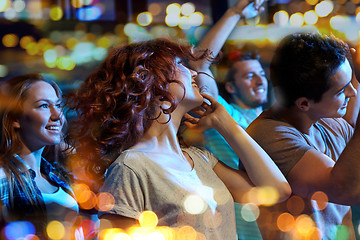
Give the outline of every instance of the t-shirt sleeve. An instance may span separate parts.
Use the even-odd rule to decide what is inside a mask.
[[[114,204],[106,198],[100,201],[99,206],[100,209],[98,215],[99,217],[104,214],[108,213],[136,219],[138,218],[140,214],[144,209],[144,199],[141,185],[141,181],[136,173],[130,168],[126,165],[120,162],[114,162],[107,172],[105,180],[100,192],[106,192],[111,194],[114,198],[115,202]]]
[[[286,176],[290,171],[303,156],[308,150],[313,148],[307,144],[305,140],[298,131],[294,128],[286,124],[282,124],[278,121],[263,119],[256,119],[246,130],[253,139],[266,151],[282,172]]]

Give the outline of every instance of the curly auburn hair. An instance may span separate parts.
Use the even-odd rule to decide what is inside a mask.
[[[70,126],[70,139],[81,159],[85,161],[88,171],[98,177],[102,177],[107,168],[114,160],[112,156],[117,155],[137,143],[149,128],[154,120],[160,116],[160,111],[171,116],[178,103],[169,91],[169,84],[175,82],[184,87],[180,81],[174,79],[176,69],[175,58],[194,61],[210,58],[209,50],[205,50],[194,52],[193,46],[177,43],[167,39],[155,39],[147,41],[121,45],[111,50],[107,57],[96,71],[86,78],[76,93],[68,94],[66,98],[68,107],[77,112],[77,117]],[[170,108],[164,109],[159,105],[159,101],[166,101],[171,104]]]

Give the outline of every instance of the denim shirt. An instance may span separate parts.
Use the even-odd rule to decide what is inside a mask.
[[[35,182],[36,172],[28,167],[27,172],[19,169],[19,171],[23,177],[28,172],[31,177],[30,181],[31,181],[35,189],[35,193],[31,197],[34,199],[39,199],[39,204],[34,206],[31,203],[26,195],[24,190],[18,180],[15,177],[14,188],[12,191],[13,197],[13,205],[10,201],[10,188],[8,179],[4,178],[0,179],[0,217],[0,225],[9,222],[23,220],[32,222],[35,225],[36,229],[41,229],[42,232],[47,223],[46,207],[41,192]],[[54,166],[43,158],[41,161],[40,171],[46,179],[54,185],[62,188],[66,192],[74,198],[75,198],[73,191],[70,187],[63,179]],[[13,156],[18,160],[24,162],[17,154]],[[30,180],[23,178],[25,182]]]

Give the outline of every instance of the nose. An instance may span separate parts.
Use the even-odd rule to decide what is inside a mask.
[[[347,97],[355,97],[357,95],[357,91],[353,86],[351,83],[346,87],[347,95]]]
[[[192,78],[193,79],[195,79],[197,77],[198,73],[198,72],[189,68]]]
[[[52,121],[57,121],[61,119],[62,119],[62,115],[63,113],[62,108],[60,108],[56,106],[52,106],[50,112],[51,110],[51,116],[50,116]]]
[[[264,85],[266,81],[267,81],[265,77],[261,76],[262,75],[255,74],[255,81],[256,85]]]

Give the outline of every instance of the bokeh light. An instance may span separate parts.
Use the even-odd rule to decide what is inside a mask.
[[[58,21],[62,19],[63,15],[63,11],[61,7],[57,6],[53,6],[50,11],[50,16],[51,20],[56,21]]]
[[[172,27],[173,27],[177,26],[180,22],[180,16],[177,14],[168,14],[165,19],[165,22],[167,26]]]
[[[315,11],[317,15],[321,17],[325,17],[329,15],[333,10],[334,8],[334,4],[333,2],[329,0],[326,0],[321,2],[315,6]]]
[[[17,35],[12,33],[10,33],[5,35],[4,35],[2,39],[2,42],[5,47],[16,47],[18,45],[19,41],[19,39]]]
[[[141,26],[147,26],[151,24],[152,20],[152,16],[150,12],[144,12],[140,13],[137,17],[137,23]]]
[[[156,227],[156,226],[158,223],[158,218],[156,214],[154,212],[150,211],[146,211],[142,212],[139,218],[139,222],[141,227],[145,227],[152,228]]]
[[[291,15],[289,21],[290,25],[294,27],[301,27],[304,23],[304,18],[303,14],[299,13],[295,13]]]
[[[195,5],[193,3],[189,2],[182,4],[181,7],[181,13],[186,16],[188,16],[194,13],[195,11]]]
[[[17,221],[9,223],[5,226],[4,233],[7,239],[23,239],[27,237],[29,235],[34,235],[35,233],[35,228],[33,224],[29,222],[23,221]]]
[[[47,235],[52,239],[55,240],[59,240],[63,238],[65,234],[65,228],[63,224],[61,222],[57,221],[52,221],[50,222],[49,222],[46,228]]]
[[[304,16],[304,20],[306,24],[312,25],[317,23],[318,19],[318,17],[315,12],[316,11],[311,10],[306,12],[305,12]]]
[[[168,5],[166,9],[166,13],[169,15],[170,14],[180,15],[181,11],[181,7],[180,4],[176,3],[174,3],[169,5]]]
[[[275,25],[282,26],[283,26],[287,25],[289,20],[289,16],[287,12],[282,10],[281,10],[277,12],[276,12],[273,17],[273,22],[274,20]]]
[[[314,221],[307,215],[303,214],[303,215],[298,216],[295,221],[295,226],[297,233],[299,233],[302,237],[306,236],[311,233],[312,230],[315,225]]]
[[[188,196],[187,196],[184,202],[184,207],[187,212],[193,214],[198,214],[202,213],[206,210],[206,206],[207,206],[202,198],[197,195],[190,195]]]
[[[293,195],[286,201],[286,205],[288,209],[289,212],[294,215],[298,215],[302,213],[305,207],[305,205],[304,201],[301,197],[294,195]]]
[[[0,77],[4,77],[8,75],[9,70],[7,66],[5,65],[1,65],[0,63]]]
[[[11,1],[9,0],[0,0],[0,12],[4,12],[5,11],[9,8],[11,7]]]
[[[328,199],[327,195],[323,192],[321,191],[317,191],[312,195],[311,200],[316,201],[316,205],[313,201],[312,204],[315,209],[320,211],[325,209],[327,207],[328,203]]]
[[[249,203],[248,204],[244,204],[241,209],[241,215],[244,220],[248,222],[252,222],[256,221],[256,220],[259,216],[260,212],[258,206],[254,205],[256,204]]]
[[[295,219],[291,214],[287,213],[282,213],[282,215],[281,213],[277,219],[277,225],[280,230],[284,232],[292,231],[295,226]]]
[[[160,14],[162,10],[162,8],[160,4],[158,3],[151,3],[148,8],[148,11],[154,16],[156,16]]]

